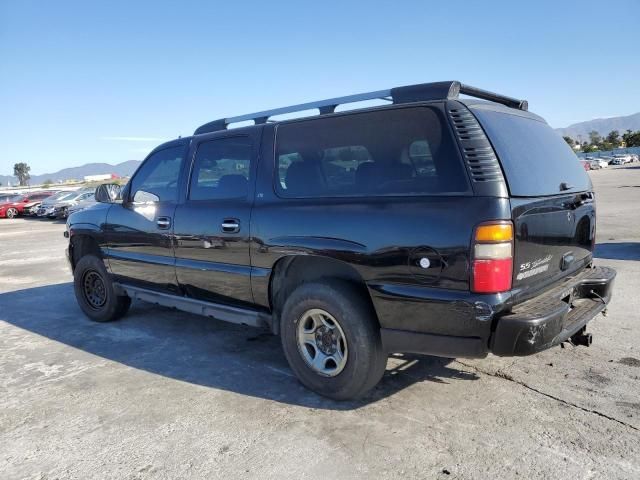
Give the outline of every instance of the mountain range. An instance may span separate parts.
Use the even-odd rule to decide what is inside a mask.
[[[562,135],[571,137],[575,140],[589,141],[589,132],[596,131],[602,136],[606,136],[610,132],[617,129],[621,136],[628,129],[635,131],[640,130],[640,112],[631,115],[597,119],[573,124],[565,128],[559,128],[555,129]]]
[[[48,180],[55,182],[73,179],[83,180],[84,176],[106,174],[114,174],[120,176],[129,176],[133,174],[141,162],[138,160],[131,160],[113,165],[108,163],[89,163],[81,166],[62,169],[56,172],[37,175],[31,175],[30,184],[35,185],[41,184]],[[4,187],[10,181],[12,186],[18,183],[16,176],[0,175],[0,181]]]

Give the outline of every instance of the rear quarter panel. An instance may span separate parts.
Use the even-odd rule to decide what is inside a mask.
[[[293,255],[314,255],[333,258],[351,265],[366,282],[382,327],[404,328],[416,331],[455,334],[459,332],[470,333],[470,324],[455,326],[463,316],[468,323],[471,304],[465,305],[459,318],[449,315],[450,309],[427,308],[433,305],[427,301],[398,301],[401,295],[390,294],[397,286],[417,288],[424,292],[436,292],[433,298],[463,298],[468,295],[470,244],[474,226],[482,221],[511,218],[509,200],[505,198],[464,196],[422,196],[400,197],[285,199],[277,197],[273,189],[273,128],[266,128],[256,187],[256,196],[251,223],[252,287],[256,303],[269,308],[269,284],[272,267],[283,257]],[[419,267],[419,261],[423,258],[429,259],[429,268]]]

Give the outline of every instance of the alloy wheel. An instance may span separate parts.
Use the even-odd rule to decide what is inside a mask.
[[[332,377],[338,375],[344,368],[347,362],[348,348],[346,337],[338,321],[330,314],[324,310],[315,308],[308,310],[302,314],[297,324],[297,343],[298,349],[305,362],[314,372],[324,376]]]

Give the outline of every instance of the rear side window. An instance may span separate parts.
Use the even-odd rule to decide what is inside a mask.
[[[318,197],[457,194],[469,192],[468,181],[456,147],[439,109],[430,107],[383,110],[307,120],[280,125],[277,129],[277,192],[283,197]]]
[[[492,110],[472,107],[473,112],[481,123],[495,149],[505,173],[511,195],[516,196],[541,196],[588,190],[592,187],[590,180],[576,155],[559,134],[546,123],[533,119]],[[560,187],[564,183],[566,187]]]
[[[252,153],[252,143],[248,137],[231,137],[203,142],[198,146],[191,175],[189,199],[194,200],[209,200],[239,198],[246,197],[248,193],[250,165]]]

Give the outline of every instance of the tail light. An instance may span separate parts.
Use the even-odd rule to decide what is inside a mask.
[[[511,222],[493,222],[479,225],[474,232],[472,273],[472,291],[478,293],[496,293],[511,290],[513,270],[513,226]]]

